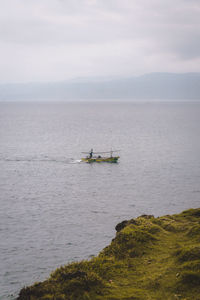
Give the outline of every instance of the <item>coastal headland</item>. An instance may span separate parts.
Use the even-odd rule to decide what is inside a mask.
[[[169,215],[155,218],[153,215],[143,215],[137,218],[119,223],[116,227],[116,237],[112,240],[111,244],[102,250],[98,256],[86,261],[77,262],[66,265],[59,268],[52,273],[48,279],[43,282],[39,282],[29,287],[24,287],[20,292],[17,300],[90,300],[104,299],[111,300],[147,300],[155,299],[172,300],[181,299],[187,300],[191,299],[196,300],[200,299],[200,208],[186,210],[179,214]]]

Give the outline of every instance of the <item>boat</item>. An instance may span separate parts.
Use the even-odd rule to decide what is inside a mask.
[[[87,154],[87,156],[83,158],[81,158],[81,161],[89,163],[98,162],[96,163],[104,162],[113,163],[117,163],[119,158],[121,157],[117,156],[113,156],[113,152],[119,152],[119,150],[113,150],[105,152],[93,152],[93,149],[91,149],[90,152],[82,152],[83,154]]]

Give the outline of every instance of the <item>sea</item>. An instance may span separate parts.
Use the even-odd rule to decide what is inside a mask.
[[[36,102],[0,102],[0,277],[0,300],[15,300],[20,289],[48,277],[50,273],[58,267],[72,262],[90,258],[97,254],[112,241],[115,235],[115,227],[119,222],[145,214],[152,214],[156,216],[178,213],[189,208],[200,208],[200,101],[112,101]],[[90,164],[81,162],[82,152],[90,151],[92,147],[94,152],[116,150],[120,157],[117,164],[97,163]]]

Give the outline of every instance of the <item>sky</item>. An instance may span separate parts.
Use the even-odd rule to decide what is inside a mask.
[[[174,72],[178,73],[191,72],[200,72],[200,0],[0,0],[0,83],[21,82],[44,82],[66,80],[77,78],[105,78],[138,76],[146,73],[157,72]]]

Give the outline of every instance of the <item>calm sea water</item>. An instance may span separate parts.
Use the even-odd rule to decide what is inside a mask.
[[[0,103],[0,268],[0,300],[14,299],[22,287],[44,279],[57,267],[72,261],[86,259],[96,254],[109,243],[115,234],[114,226],[119,222],[143,214],[152,214],[156,216],[170,213],[177,213],[188,208],[200,207],[200,102],[136,102],[130,103],[116,102],[78,102],[72,103]],[[81,151],[88,151],[92,147],[97,151],[104,151],[112,148],[120,149],[120,162],[116,164],[92,164],[80,163]]]

